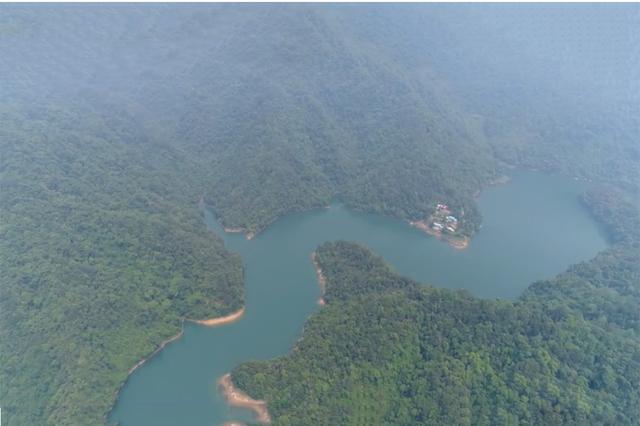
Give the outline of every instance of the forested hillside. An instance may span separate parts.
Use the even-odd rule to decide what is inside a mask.
[[[178,158],[169,151],[141,151],[135,126],[123,117],[112,117],[109,124],[98,114],[45,107],[0,112],[0,183],[2,222],[0,226],[0,283],[1,376],[0,395],[4,423],[19,425],[61,424],[76,425],[100,424],[130,368],[166,339],[181,331],[181,318],[208,318],[226,314],[243,306],[241,259],[227,252],[219,239],[207,231],[197,212],[198,192],[184,172],[173,165]]]
[[[565,173],[638,190],[639,172],[638,20],[638,6],[574,6],[358,5],[79,5],[0,5],[0,177],[2,220],[0,224],[1,404],[6,424],[100,424],[130,366],[179,329],[180,316],[216,316],[242,305],[241,264],[201,223],[195,204],[202,194],[225,226],[259,232],[283,214],[326,205],[333,197],[356,209],[416,220],[429,215],[437,202],[446,202],[461,220],[460,232],[471,237],[482,222],[473,196],[508,166],[517,165]]]
[[[637,187],[640,177],[640,149],[638,143],[640,132],[640,33],[636,30],[640,24],[640,6],[594,5],[590,7],[532,4],[467,5],[434,5],[426,9],[419,6],[390,6],[373,10],[358,29],[400,62],[411,76],[427,87],[440,87],[479,127],[476,137],[487,137],[496,157],[507,163]]]
[[[191,164],[207,171],[207,197],[224,225],[259,231],[282,214],[324,205],[335,196],[353,208],[414,219],[428,215],[437,201],[444,200],[458,213],[465,210],[463,233],[473,234],[480,222],[472,195],[499,173],[500,161],[592,178],[638,182],[638,118],[637,55],[638,38],[631,30],[640,18],[633,6],[608,8],[605,20],[599,7],[568,8],[534,6],[490,7],[422,5],[334,6],[281,5],[93,6],[43,6],[37,13],[30,7],[6,6],[1,22],[5,92],[36,102],[43,97],[79,96],[127,110],[150,136],[149,143],[178,146],[189,154]],[[598,70],[589,74],[584,65]]]
[[[446,200],[456,213],[466,211],[463,231],[471,235],[480,223],[472,195],[498,173],[489,145],[476,137],[455,106],[449,105],[445,95],[415,81],[383,51],[370,46],[365,39],[350,35],[349,25],[322,8],[279,6],[209,6],[140,8],[134,7],[52,7],[46,14],[16,7],[5,19],[9,32],[5,48],[19,63],[7,66],[8,90],[33,99],[35,87],[55,98],[68,92],[128,111],[150,136],[149,143],[178,146],[185,151],[192,166],[206,170],[207,198],[224,224],[258,232],[282,214],[326,205],[332,197],[339,197],[353,208],[409,218],[422,218],[440,200]],[[53,89],[50,79],[64,80]],[[67,68],[76,79],[67,82]],[[356,17],[348,9],[346,17]],[[50,56],[51,50],[63,56]]]
[[[232,374],[233,381],[255,399],[266,400],[274,425],[316,424],[321,425],[363,424],[637,424],[640,412],[640,256],[638,233],[640,222],[639,206],[601,193],[590,197],[596,211],[607,208],[607,222],[618,231],[615,245],[592,261],[579,264],[552,280],[533,284],[516,302],[476,299],[467,293],[433,288],[396,275],[383,261],[364,248],[347,242],[327,243],[318,249],[316,258],[326,278],[325,307],[308,321],[302,337],[289,356],[266,362],[250,362],[237,367]]]

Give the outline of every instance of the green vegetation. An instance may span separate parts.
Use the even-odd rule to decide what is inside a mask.
[[[87,123],[87,114],[45,108],[0,113],[0,152],[12,154],[0,157],[2,220],[0,227],[0,267],[1,393],[3,421],[7,424],[26,425],[84,425],[101,423],[129,369],[166,339],[181,331],[181,318],[207,318],[227,314],[243,305],[241,259],[225,251],[220,239],[207,231],[198,214],[196,190],[183,171],[177,170],[167,152],[143,152],[125,128],[119,133],[95,114]]]
[[[397,275],[386,264],[363,247],[347,242],[326,243],[317,250],[317,259],[327,280],[325,307],[308,321],[301,339],[290,355],[272,361],[244,363],[232,372],[233,381],[254,398],[267,400],[274,425],[404,424],[636,424],[640,414],[640,258],[639,241],[640,209],[607,191],[591,194],[586,200],[614,229],[615,245],[591,261],[577,265],[553,280],[535,283],[515,302],[476,299],[467,293],[431,288]]]
[[[633,54],[638,15],[618,5],[610,9],[558,6],[488,7],[463,6],[153,5],[0,5],[0,174],[2,218],[0,225],[0,374],[0,400],[6,424],[100,424],[129,368],[164,339],[178,332],[180,316],[208,317],[233,311],[242,304],[241,265],[200,222],[195,203],[203,193],[224,225],[259,231],[285,213],[323,206],[336,197],[352,208],[410,219],[425,219],[438,201],[447,203],[457,217],[465,216],[458,231],[471,236],[482,223],[473,195],[501,172],[505,163],[562,172],[636,189],[639,177],[637,94],[627,83],[638,80]],[[592,55],[582,49],[585,30],[603,53]],[[629,250],[616,248],[596,260],[608,265]],[[617,301],[607,287],[583,290]],[[543,284],[534,286],[527,297],[544,297]],[[363,400],[380,391],[373,385],[361,389]],[[539,40],[538,21],[543,19],[548,39]],[[616,277],[613,269],[602,276]]]
[[[5,61],[1,68],[6,94],[34,103],[45,95],[60,104],[77,97],[128,112],[145,135],[144,143],[166,145],[183,151],[190,166],[204,171],[207,199],[224,225],[259,231],[285,213],[326,205],[333,196],[352,208],[412,219],[425,219],[438,201],[449,204],[457,217],[465,209],[460,232],[472,236],[481,221],[472,195],[498,175],[503,162],[598,179],[638,182],[638,145],[637,96],[623,84],[634,80],[635,64],[628,52],[636,44],[624,31],[635,27],[637,16],[618,5],[610,9],[543,7],[385,5],[354,7],[350,6],[262,5],[229,7],[224,5],[152,6],[45,6],[39,9],[6,5],[0,23],[6,35],[0,42]],[[587,53],[579,36],[587,31],[607,56]],[[545,38],[537,44],[539,28],[529,21],[545,23]],[[584,63],[600,71],[584,76]],[[608,44],[612,39],[621,46],[611,53]]]

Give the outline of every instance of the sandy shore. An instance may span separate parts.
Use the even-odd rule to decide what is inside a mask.
[[[410,226],[415,227],[427,234],[435,237],[442,240],[446,241],[451,247],[459,250],[463,250],[467,248],[469,244],[469,238],[465,236],[463,237],[456,237],[448,235],[436,230],[432,229],[428,225],[423,219],[419,221],[410,221],[408,222]]]
[[[236,321],[240,319],[244,313],[245,309],[244,307],[226,316],[200,320],[186,319],[188,321],[209,327],[213,327],[228,324]]]
[[[316,260],[316,252],[312,252],[311,259],[316,273],[317,279],[318,284],[321,290],[321,297],[319,298],[317,303],[320,305],[325,305],[326,301],[324,300],[324,296],[326,289],[326,279],[319,265]]]
[[[266,402],[262,400],[255,400],[250,397],[235,387],[231,379],[231,375],[228,373],[223,376],[218,382],[221,393],[228,404],[234,407],[238,407],[247,409],[253,412],[258,423],[267,424],[271,421],[267,408]]]

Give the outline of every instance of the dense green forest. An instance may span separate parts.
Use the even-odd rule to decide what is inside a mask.
[[[436,289],[399,276],[366,248],[348,242],[326,243],[317,250],[317,259],[327,280],[325,299],[327,305],[306,323],[303,335],[289,355],[272,361],[244,363],[232,372],[233,381],[254,398],[267,400],[274,425],[405,424],[636,424],[640,414],[640,289],[640,211],[637,204],[627,203],[605,191],[591,194],[587,200],[597,214],[604,213],[616,242],[613,247],[587,262],[576,265],[554,279],[535,283],[515,302],[477,299],[464,291]]]
[[[170,152],[142,152],[128,122],[108,125],[101,116],[87,114],[44,107],[36,109],[0,112],[0,151],[12,153],[0,157],[2,221],[0,225],[0,267],[1,397],[4,423],[17,425],[64,424],[84,425],[101,423],[129,369],[163,341],[181,331],[181,318],[208,318],[229,313],[243,306],[241,259],[225,250],[220,239],[207,231],[198,213],[196,188],[176,166]]]
[[[499,173],[489,145],[483,141],[437,87],[422,87],[382,50],[372,49],[367,40],[349,32],[351,25],[338,17],[356,18],[355,11],[344,10],[336,17],[331,9],[281,6],[232,7],[213,5],[205,7],[51,7],[46,14],[14,6],[4,19],[9,35],[3,50],[18,63],[5,70],[9,76],[7,90],[34,102],[35,87],[56,100],[67,93],[91,99],[94,104],[125,110],[146,133],[150,145],[170,145],[183,150],[192,166],[206,171],[206,197],[225,226],[259,231],[283,214],[323,206],[336,196],[352,208],[414,219],[430,214],[436,203],[445,199],[458,215],[464,209],[463,233],[472,234],[481,223],[472,195]],[[75,76],[72,82],[66,73],[69,63]],[[51,80],[62,80],[60,88],[52,89]],[[61,56],[49,56],[50,51],[61,52]]]
[[[0,402],[6,424],[100,424],[130,366],[180,329],[180,317],[207,317],[226,313],[243,305],[241,261],[201,224],[196,203],[202,194],[224,225],[259,232],[283,214],[326,205],[334,197],[353,209],[380,213],[406,219],[420,219],[431,213],[436,202],[446,202],[462,220],[461,232],[471,237],[482,222],[473,196],[508,166],[523,166],[568,174],[637,191],[640,174],[638,94],[637,37],[640,15],[633,5],[594,6],[352,5],[4,5],[0,5],[0,263]],[[605,265],[634,251],[617,247],[595,259]],[[606,289],[582,289],[566,284],[566,289],[618,299]],[[541,284],[531,287],[528,298],[552,292]],[[609,285],[622,285],[629,279],[617,277]],[[616,277],[614,269],[601,275]]]
[[[355,209],[414,219],[430,214],[436,202],[445,200],[459,216],[464,208],[463,232],[471,235],[481,223],[472,194],[498,175],[503,162],[598,179],[638,182],[638,113],[637,64],[628,52],[637,47],[637,38],[628,32],[640,19],[622,6],[570,8],[531,6],[505,7],[381,5],[377,6],[233,5],[76,6],[60,5],[39,8],[4,6],[1,20],[4,91],[32,103],[46,97],[62,103],[71,95],[126,110],[146,132],[149,144],[167,144],[182,149],[193,166],[206,170],[207,197],[224,225],[257,232],[283,214],[326,205],[333,196]],[[599,72],[586,73],[584,66]]]

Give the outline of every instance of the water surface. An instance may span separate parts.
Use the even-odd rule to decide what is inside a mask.
[[[362,243],[381,256],[399,272],[422,282],[453,289],[465,288],[481,298],[515,298],[533,281],[552,277],[573,263],[590,258],[607,246],[606,239],[590,215],[579,201],[579,194],[585,189],[583,184],[566,178],[529,172],[517,172],[510,183],[488,189],[480,197],[479,204],[483,217],[483,226],[465,251],[458,251],[399,220],[370,214],[354,213],[337,204],[328,209],[289,215],[279,220],[253,240],[247,242],[241,234],[224,234],[209,211],[204,212],[207,226],[223,238],[228,248],[241,254],[245,267],[246,309],[244,317],[236,323],[216,328],[185,324],[184,335],[134,372],[123,389],[109,420],[125,426],[176,426],[214,426],[228,420],[251,420],[250,415],[242,410],[229,408],[218,395],[216,380],[240,363],[252,359],[267,359],[286,354],[298,336],[306,318],[316,309],[319,291],[310,258],[311,252],[322,242],[341,239]]]

